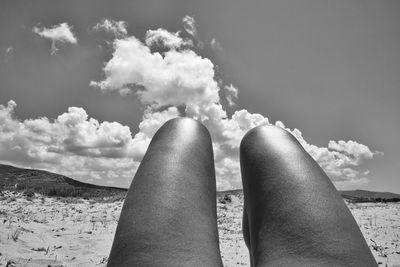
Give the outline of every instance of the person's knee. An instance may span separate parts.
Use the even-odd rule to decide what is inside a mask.
[[[183,127],[181,126],[192,127],[204,127],[202,123],[194,119],[186,117],[176,117],[166,121],[164,125],[173,125],[177,127]]]
[[[291,133],[280,127],[275,126],[271,125],[261,125],[263,126],[258,126],[248,131],[243,138],[240,145],[240,150],[242,155],[252,154],[258,151],[262,150],[263,152],[274,151],[280,148],[285,149],[282,145],[284,143],[290,144],[298,142]]]
[[[200,122],[196,120],[190,118],[182,117],[178,117],[169,120],[162,125],[155,135],[153,139],[165,139],[174,140],[174,142],[181,142],[182,144],[187,141],[191,142],[196,140],[200,142],[204,142],[211,143],[211,138],[209,132],[205,126]]]
[[[162,127],[166,127],[171,128],[176,131],[183,131],[187,133],[188,134],[193,133],[191,134],[197,133],[195,134],[205,135],[209,137],[210,137],[210,135],[208,129],[200,122],[194,119],[185,117],[179,117],[168,120]]]

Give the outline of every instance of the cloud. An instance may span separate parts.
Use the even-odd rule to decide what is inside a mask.
[[[172,106],[161,111],[155,111],[152,106],[147,106],[142,121],[139,125],[139,131],[133,138],[129,127],[116,122],[99,122],[95,119],[89,117],[83,108],[72,107],[52,121],[45,117],[21,121],[16,119],[13,114],[17,104],[13,101],[9,101],[7,106],[0,105],[0,162],[16,164],[20,166],[44,169],[66,175],[89,182],[106,183],[112,178],[114,185],[128,186],[155,132],[169,119],[180,116],[178,108]],[[240,142],[244,134],[249,130],[259,125],[270,125],[269,119],[259,114],[250,113],[246,110],[236,111],[231,118],[224,117],[219,105],[212,105],[212,111],[208,111],[207,119],[201,119],[210,131],[213,140],[218,189],[222,190],[241,187],[238,151]],[[361,168],[363,164],[383,152],[373,152],[366,146],[353,141],[330,141],[327,147],[319,147],[307,143],[298,129],[293,130],[285,128],[294,135],[308,152],[319,164],[337,185],[343,187],[350,185],[367,183],[369,171]],[[276,122],[278,126],[285,127],[281,122]]]
[[[10,60],[13,55],[14,51],[14,48],[11,46],[10,46],[6,48],[5,51],[4,58],[4,62],[6,63]]]
[[[155,46],[161,46],[166,47],[171,49],[175,49],[183,47],[188,47],[193,46],[193,42],[192,41],[188,39],[184,39],[179,36],[179,32],[177,32],[173,33],[161,28],[160,28],[156,30],[149,30],[146,32],[145,39],[145,43],[148,47]]]
[[[328,148],[333,152],[340,155],[347,155],[347,160],[340,163],[347,166],[356,166],[361,164],[368,160],[372,159],[374,154],[367,146],[358,143],[350,140],[346,142],[344,141],[329,141]],[[378,153],[380,152],[375,152]]]
[[[231,106],[235,105],[234,99],[237,99],[238,97],[238,89],[231,84],[228,86],[227,84],[224,88],[226,91],[226,98],[228,102],[229,105]]]
[[[210,43],[211,47],[211,48],[217,51],[222,51],[222,46],[219,41],[214,38],[213,37]]]
[[[221,89],[214,71],[215,65],[208,59],[202,57],[189,48],[181,50],[176,49],[182,42],[178,34],[159,29],[154,31],[148,31],[143,42],[133,36],[114,41],[114,50],[112,58],[106,63],[104,69],[105,77],[103,81],[91,83],[105,91],[122,91],[129,90],[137,95],[142,103],[147,107],[142,125],[151,131],[141,128],[135,139],[141,140],[142,148],[146,146],[154,133],[166,119],[159,114],[159,109],[167,106],[177,108],[168,117],[179,116],[178,107],[184,107],[184,115],[202,121],[210,131],[213,140],[218,190],[241,187],[239,163],[239,145],[241,139],[247,131],[258,125],[270,125],[268,118],[260,114],[253,114],[245,110],[237,111],[229,118],[220,100]],[[379,153],[373,152],[366,146],[353,141],[330,141],[326,147],[318,147],[307,142],[298,129],[291,130],[285,126],[283,122],[277,121],[275,125],[290,131],[321,166],[333,181],[344,183],[350,180],[352,184],[356,181],[365,182],[368,172],[362,169],[362,165]],[[234,105],[233,99],[238,97],[238,89],[231,85],[222,85],[229,105]],[[186,16],[183,20],[185,31],[194,36],[198,33],[193,18]],[[158,52],[151,51],[150,47],[157,42],[162,42],[169,50]]]
[[[201,41],[198,35],[197,24],[194,18],[190,16],[186,15],[186,16],[182,18],[182,24],[185,31],[188,35],[192,37],[195,43],[198,48],[202,49],[204,46],[203,42]]]
[[[6,106],[0,105],[0,162],[16,164],[20,166],[44,169],[71,176],[85,181],[91,178],[99,182],[105,182],[108,177],[114,177],[118,184],[127,186],[138,164],[135,160],[137,144],[133,139],[129,127],[116,122],[99,122],[93,118],[89,118],[85,110],[81,108],[72,107],[52,121],[45,117],[21,121],[15,118],[14,113],[17,104],[11,100]]]
[[[106,75],[106,79],[100,82],[92,82],[91,84],[99,87],[105,91],[113,91],[126,92],[126,90],[135,91],[142,103],[152,105],[159,107],[167,105],[190,105],[197,108],[201,108],[212,103],[216,103],[220,100],[218,93],[219,89],[217,83],[214,79],[214,66],[210,60],[201,57],[191,50],[175,51],[177,50],[170,50],[162,54],[156,52],[152,53],[149,47],[135,37],[131,36],[124,39],[118,39],[114,41],[114,51],[113,56],[107,63],[104,68]]]
[[[347,182],[354,183],[358,180],[362,183],[366,183],[369,172],[370,171],[362,169],[362,166],[368,161],[372,160],[374,156],[383,155],[383,153],[378,151],[373,152],[366,145],[360,144],[354,141],[329,141],[328,146],[326,147],[318,147],[307,142],[303,137],[301,132],[297,129],[292,130],[286,129],[289,131],[295,136],[306,150],[319,164],[333,181],[337,182],[344,186]]]
[[[77,40],[72,31],[72,27],[70,26],[66,23],[61,23],[57,25],[55,25],[51,28],[46,28],[44,27],[40,28],[36,26],[33,28],[33,32],[45,38],[60,42],[76,44]]]
[[[115,37],[122,37],[127,35],[127,22],[123,21],[117,21],[110,19],[103,19],[102,21],[96,24],[93,28],[94,30],[99,31],[103,31],[114,34]]]
[[[7,47],[5,53],[6,51],[6,54],[12,53],[14,49],[11,45],[10,47]]]
[[[11,162],[27,167],[35,167],[57,172],[91,182],[107,182],[114,181],[114,185],[128,186],[153,136],[163,123],[172,118],[184,115],[199,120],[209,129],[213,142],[218,190],[241,188],[239,153],[240,141],[247,131],[257,126],[272,124],[267,117],[244,109],[235,111],[230,117],[221,102],[220,94],[227,98],[228,104],[233,105],[233,99],[238,98],[238,89],[232,85],[223,84],[214,72],[215,66],[211,60],[200,55],[187,46],[183,46],[184,40],[178,32],[169,32],[163,29],[148,30],[143,41],[134,36],[125,36],[114,40],[112,57],[104,64],[104,78],[100,81],[92,81],[91,85],[98,87],[101,91],[136,94],[145,109],[138,131],[133,137],[129,128],[117,122],[101,122],[89,117],[84,108],[72,107],[52,121],[45,117],[20,121],[13,116],[16,105],[12,100],[5,106],[0,105],[0,161],[4,163]],[[365,183],[368,179],[368,170],[363,166],[382,152],[372,152],[366,145],[351,141],[331,141],[324,147],[318,147],[307,142],[299,129],[289,129],[280,120],[274,124],[291,132],[334,182],[341,186],[349,184]],[[183,21],[187,31],[194,33],[198,30],[187,25],[195,25],[195,21],[185,17]],[[162,44],[164,48],[161,52],[152,50],[152,46]]]
[[[184,26],[185,31],[189,34],[194,37],[197,37],[197,29],[196,22],[193,17],[186,15],[186,16],[182,18],[183,28]]]
[[[67,43],[76,44],[78,40],[77,39],[72,31],[72,26],[70,26],[66,23],[61,23],[59,24],[54,26],[50,28],[40,27],[36,26],[32,28],[33,32],[44,38],[50,39],[52,41],[51,54],[53,55],[57,53],[58,49],[56,46],[56,43]]]

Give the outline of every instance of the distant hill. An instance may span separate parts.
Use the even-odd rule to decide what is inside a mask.
[[[352,202],[400,202],[400,194],[391,193],[387,192],[377,192],[362,190],[348,190],[346,191],[339,191],[339,192],[343,198]],[[239,196],[243,195],[243,189],[236,189],[238,190],[219,191],[216,195],[220,198],[226,195],[234,195]]]
[[[398,194],[387,192],[377,192],[362,190],[350,190],[346,191],[340,191],[342,197],[351,201],[360,202],[389,202],[387,201],[394,202],[400,202],[400,194]]]
[[[128,189],[114,187],[100,186],[82,182],[73,179],[62,175],[40,170],[19,168],[13,166],[0,164],[0,190],[7,189],[34,192],[51,196],[78,197],[111,197],[124,198]],[[349,191],[339,191],[343,198],[353,202],[377,202],[400,201],[400,194],[385,192],[377,192],[362,190],[353,190]],[[218,198],[223,198],[227,195],[243,196],[243,189],[237,189],[235,190],[221,191],[217,192]]]
[[[110,197],[120,195],[125,195],[127,191],[126,189],[113,187],[100,186],[78,181],[62,175],[40,170],[18,168],[13,166],[0,164],[0,190],[9,189],[40,193],[47,195],[70,197]]]

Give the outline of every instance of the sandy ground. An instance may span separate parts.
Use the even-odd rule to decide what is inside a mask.
[[[73,199],[66,202],[37,195],[31,198],[12,192],[2,192],[0,198],[0,266],[106,266],[107,260],[118,219],[122,205],[122,201],[110,203],[95,203],[89,200],[79,200]],[[383,204],[377,203],[370,203],[366,204],[348,204],[376,259],[380,266],[400,266],[400,203]],[[224,203],[218,203],[218,221],[221,252],[225,266],[249,266],[247,250],[242,237],[241,225],[242,207],[242,197],[231,196],[231,202]]]

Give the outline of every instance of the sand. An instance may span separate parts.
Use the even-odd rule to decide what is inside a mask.
[[[59,199],[40,196],[28,197],[19,193],[9,192],[1,192],[0,199],[0,266],[106,266],[107,261],[118,219],[123,202],[119,201],[111,203],[95,203],[91,200],[75,199]],[[400,266],[400,203],[374,203],[352,204],[348,205],[378,263],[382,266]],[[224,203],[218,203],[218,222],[221,252],[225,266],[249,266],[248,253],[243,240],[241,227],[242,205],[242,196],[231,196],[232,201]]]

